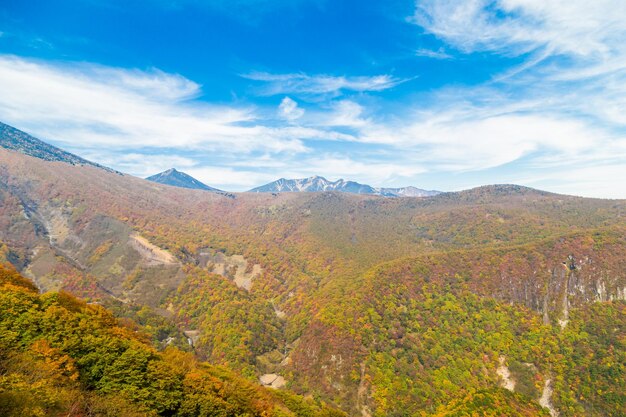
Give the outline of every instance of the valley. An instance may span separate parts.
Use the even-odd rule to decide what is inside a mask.
[[[510,406],[510,415],[622,416],[625,410],[626,254],[626,201],[565,196],[512,185],[498,185],[425,197],[388,198],[384,196],[331,192],[217,193],[158,184],[91,165],[45,160],[3,148],[0,152],[0,256],[45,292],[61,290],[111,309],[119,319],[136,321],[157,349],[173,346],[192,352],[195,359],[231,369],[249,383],[318,400],[351,416],[442,416],[495,404],[498,411]]]

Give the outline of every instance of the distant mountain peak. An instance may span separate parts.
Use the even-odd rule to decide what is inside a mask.
[[[63,162],[73,165],[87,165],[113,172],[118,172],[111,169],[87,160],[49,144],[5,123],[0,122],[0,147],[8,150],[17,152],[47,161]]]
[[[335,191],[359,194],[377,195],[391,197],[423,197],[436,195],[440,193],[437,191],[422,190],[415,187],[391,188],[378,188],[348,180],[340,179],[336,181],[330,181],[320,175],[315,175],[307,178],[297,179],[289,179],[281,178],[275,181],[262,186],[251,189],[250,192],[264,193],[265,192],[310,192]]]
[[[224,193],[224,191],[208,186],[189,175],[174,168],[170,168],[170,169],[146,178],[146,180],[166,185],[175,186],[175,187],[202,190],[219,193]]]

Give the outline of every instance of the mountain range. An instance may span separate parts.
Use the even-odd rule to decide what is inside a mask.
[[[254,188],[250,192],[301,192],[335,191],[362,194],[380,195],[390,197],[422,197],[435,195],[440,192],[422,190],[414,187],[392,188],[376,188],[351,181],[340,180],[333,182],[329,181],[322,177],[315,176],[310,178],[289,180],[281,179],[265,185]],[[49,161],[65,162],[74,165],[82,165],[91,166],[115,172],[111,169],[55,147],[7,124],[0,122],[0,147]],[[232,194],[207,185],[189,175],[174,168],[172,168],[160,173],[147,177],[146,180],[166,185],[184,188],[201,190],[232,195]]]
[[[283,178],[259,187],[254,188],[249,192],[310,192],[333,191],[361,194],[366,194],[390,197],[422,197],[438,195],[440,192],[419,189],[415,187],[389,188],[377,188],[351,181],[347,181],[342,179],[332,182],[320,176],[315,176],[305,179],[294,179],[288,180]],[[65,162],[74,165],[86,165],[112,171],[111,169],[55,147],[7,124],[0,122],[0,147],[49,161]],[[174,168],[172,168],[160,173],[147,177],[146,180],[166,185],[208,191],[218,193],[232,194],[207,185],[189,175]]]
[[[268,184],[254,188],[249,191],[258,193],[269,192],[275,193],[282,192],[311,192],[334,191],[344,192],[358,194],[365,194],[392,197],[420,197],[433,196],[441,193],[438,191],[431,191],[419,189],[415,187],[389,188],[377,188],[352,181],[347,181],[342,179],[332,182],[321,176],[312,176],[312,177],[301,179],[286,179],[282,178]]]
[[[112,410],[107,415],[342,416],[420,416],[615,417],[626,415],[626,200],[589,199],[555,194],[516,185],[494,185],[424,198],[381,198],[373,193],[355,194],[364,185],[345,185],[354,192],[241,192],[233,198],[214,192],[192,192],[101,169],[63,154],[64,162],[50,157],[60,150],[35,152],[10,130],[0,150],[0,264],[16,270],[33,283],[0,269],[0,400],[59,405],[59,412],[25,411],[20,415],[69,415],[74,406],[94,410],[96,405]]]

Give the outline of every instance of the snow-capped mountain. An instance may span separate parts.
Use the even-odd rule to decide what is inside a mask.
[[[187,174],[179,171],[173,168],[146,178],[146,180],[162,184],[174,186],[183,188],[196,189],[214,192],[223,193],[221,190],[208,186]]]
[[[391,197],[422,197],[435,195],[440,193],[437,191],[432,191],[422,190],[415,187],[391,188],[376,188],[365,184],[361,184],[353,181],[348,181],[341,179],[333,182],[319,176],[314,176],[309,178],[299,179],[287,179],[283,178],[265,185],[251,189],[250,192],[255,192],[259,193],[266,192],[309,192],[332,191],[337,191],[358,194],[364,194],[379,195]]]
[[[308,192],[331,191],[340,191],[356,193],[369,194],[375,193],[374,188],[354,182],[341,179],[337,181],[333,182],[319,176],[313,176],[313,177],[301,179],[286,179],[282,178],[273,182],[250,190],[250,192]]]

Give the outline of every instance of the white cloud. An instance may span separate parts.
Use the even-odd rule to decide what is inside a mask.
[[[272,74],[264,72],[254,72],[241,76],[248,79],[265,83],[265,85],[259,90],[262,95],[295,94],[326,95],[338,95],[345,91],[363,92],[372,91],[383,91],[394,87],[404,81],[388,75],[366,76],[351,76],[309,75],[301,73],[293,74]]]
[[[168,74],[156,69],[152,69],[148,71],[143,71],[128,69],[123,70],[90,64],[86,65],[72,66],[74,74],[88,82],[95,80],[105,80],[108,84],[112,85],[121,92],[128,92],[137,94],[144,98],[174,102],[182,101],[194,98],[201,95],[201,86],[194,82],[178,74]],[[76,70],[82,71],[78,74]]]
[[[200,87],[182,76],[164,73],[157,70],[144,71],[109,68],[87,64],[56,64],[0,55],[0,119],[25,129],[43,138],[78,148],[114,147],[118,149],[132,149],[146,147],[215,150],[228,153],[243,153],[261,150],[271,152],[303,152],[307,150],[301,140],[311,136],[322,136],[326,134],[312,129],[296,131],[268,127],[256,122],[257,117],[251,109],[210,105],[189,99],[200,94]]]
[[[364,108],[360,104],[350,100],[342,100],[332,104],[330,112],[326,114],[317,122],[321,124],[331,126],[349,127],[363,129],[366,127],[371,125],[371,120],[361,117],[363,116]]]
[[[556,53],[580,56],[601,55],[609,54],[621,43],[626,32],[626,3],[620,0],[575,1],[569,0],[471,0],[460,2],[452,0],[418,0],[414,21],[425,29],[464,51],[469,52],[480,50],[506,50],[510,53],[521,54],[540,47],[548,48]]]
[[[387,184],[394,182],[409,183],[411,178],[428,170],[419,163],[407,159],[383,160],[379,159],[376,154],[358,154],[354,152],[350,155],[346,155],[340,152],[334,153],[322,152],[302,158],[269,159],[264,157],[230,163],[228,167],[202,167],[187,169],[186,172],[191,173],[199,178],[204,178],[216,184],[228,176],[226,189],[246,190],[276,180],[281,177],[288,178],[304,178],[316,175],[323,176],[330,180],[335,180],[341,178],[369,184],[374,186]]]
[[[495,79],[501,81],[522,73],[536,79],[524,78],[518,80],[528,86],[540,84],[542,90],[548,82],[581,82],[606,77],[619,78],[612,83],[605,78],[602,83],[623,85],[626,68],[626,15],[626,2],[619,0],[599,0],[591,2],[566,0],[471,0],[463,2],[448,0],[418,0],[416,4],[416,11],[413,21],[452,46],[466,53],[488,51],[503,55],[521,55],[531,53],[520,66]]]
[[[566,162],[576,159],[582,162],[605,158],[607,153],[616,157],[622,156],[626,159],[626,146],[622,137],[604,129],[587,125],[578,119],[545,114],[519,112],[501,102],[501,106],[487,107],[442,106],[428,111],[414,112],[395,122],[381,123],[360,119],[360,123],[351,124],[357,131],[354,135],[354,140],[370,144],[384,145],[404,154],[412,154],[415,161],[434,169],[453,172],[489,169],[516,161],[531,154],[537,161],[537,168],[549,163],[539,155],[550,154],[552,161]]]
[[[281,102],[278,108],[278,113],[280,117],[286,120],[292,121],[300,118],[304,115],[305,111],[304,109],[298,107],[298,103],[289,97],[285,97]]]
[[[616,173],[624,173],[618,167],[626,158],[626,86],[626,2],[619,0],[601,0],[590,2],[566,0],[472,0],[461,2],[450,0],[418,0],[413,21],[445,42],[447,46],[466,53],[487,52],[504,56],[522,56],[521,64],[500,74],[494,74],[493,80],[484,86],[459,87],[434,93],[428,105],[415,117],[410,136],[419,142],[426,143],[426,154],[441,162],[447,162],[451,171],[458,169],[483,169],[525,158],[523,166],[529,173],[520,172],[519,179],[522,183],[526,174],[546,181],[538,183],[556,191],[593,196],[626,196],[626,186]],[[387,137],[390,142],[402,144],[401,135],[390,133]],[[467,157],[465,163],[457,163],[464,152]],[[485,55],[472,57],[480,64]],[[613,166],[612,170],[603,169],[602,165]]]
[[[414,124],[405,132],[407,139],[425,145],[424,155],[433,161],[435,165],[452,171],[485,169],[499,166],[513,162],[532,153],[551,153],[564,160],[570,155],[593,152],[605,133],[601,131],[590,129],[583,124],[572,120],[563,120],[537,115],[499,115],[499,116],[466,120],[457,120],[446,117]]]
[[[279,160],[265,156],[244,161],[236,161],[228,165],[237,169],[234,174],[229,168],[206,168],[190,169],[185,172],[197,174],[199,178],[205,178],[214,183],[227,176],[232,183],[231,188],[236,187],[240,190],[249,189],[275,180],[281,177],[290,178],[304,178],[316,175],[323,176],[330,180],[335,180],[341,178],[355,181],[375,186],[382,186],[398,182],[405,185],[414,177],[427,171],[426,167],[414,160],[398,157],[391,159],[380,158],[380,154],[376,152],[362,153],[353,152],[349,155],[339,152],[320,152],[300,158],[283,158]]]
[[[446,52],[443,48],[439,48],[436,52],[435,50],[420,48],[415,51],[415,55],[421,57],[426,57],[428,58],[444,60],[453,58],[453,56]]]

